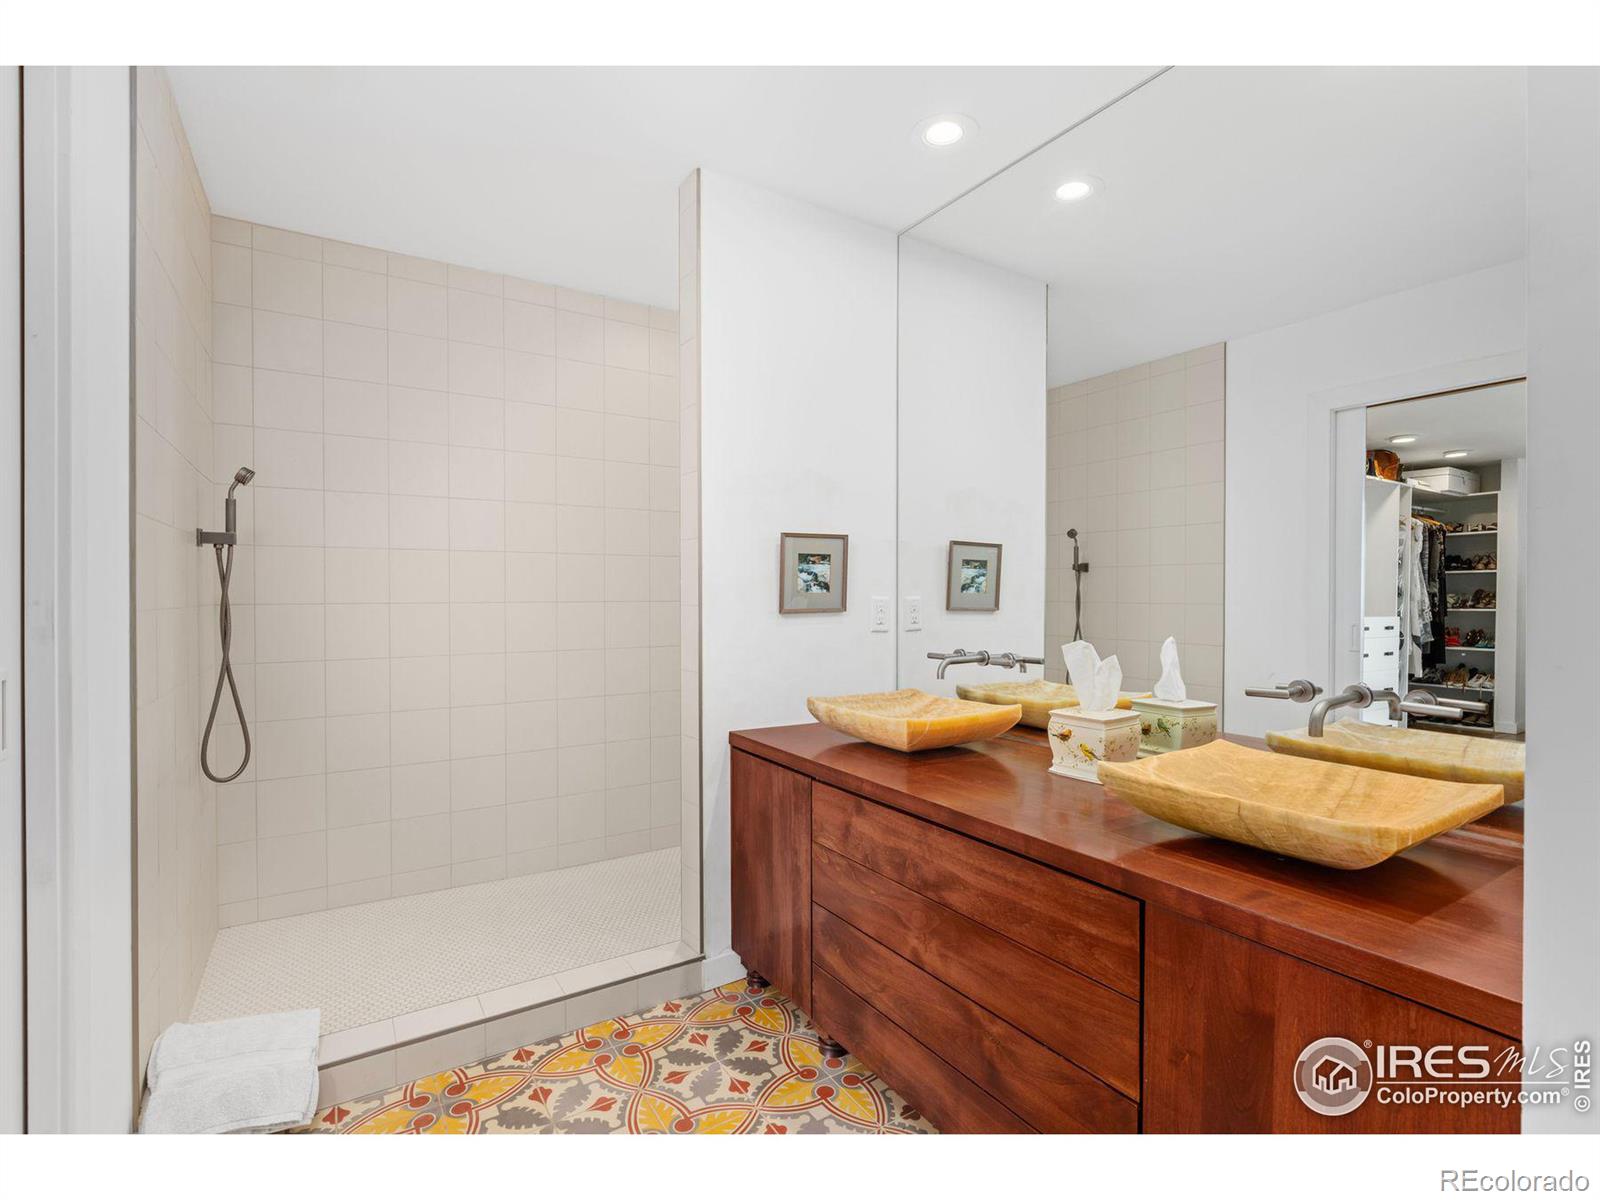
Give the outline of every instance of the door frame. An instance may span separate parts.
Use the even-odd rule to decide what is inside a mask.
[[[22,74],[23,318],[23,767],[26,934],[27,1126],[34,1132],[127,1132],[136,1112],[132,643],[132,274],[133,128],[132,73],[128,67],[24,67]]]
[[[22,484],[22,343],[21,68],[8,66],[0,75],[0,230],[0,395],[0,578],[0,1135],[26,1131],[26,1024],[24,996],[25,940],[21,733],[22,677]]]
[[[1477,359],[1447,363],[1318,392],[1308,398],[1309,431],[1305,481],[1308,500],[1306,530],[1328,530],[1325,554],[1308,557],[1307,627],[1328,631],[1318,675],[1312,677],[1332,692],[1361,678],[1360,644],[1364,518],[1360,483],[1365,473],[1365,416],[1369,407],[1437,393],[1482,386],[1527,377],[1527,352],[1519,350]]]

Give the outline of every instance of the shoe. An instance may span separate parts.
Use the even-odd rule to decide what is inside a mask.
[[[1461,633],[1459,627],[1447,627],[1444,632],[1445,645],[1449,647],[1461,645]]]

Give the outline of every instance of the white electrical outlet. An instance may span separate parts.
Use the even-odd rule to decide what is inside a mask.
[[[922,631],[922,604],[920,596],[906,596],[904,604],[904,629],[909,632]]]
[[[889,610],[890,602],[888,597],[875,596],[871,599],[870,622],[870,631],[879,633],[888,632],[890,627],[890,619]]]

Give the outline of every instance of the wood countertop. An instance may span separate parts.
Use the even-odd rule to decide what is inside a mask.
[[[814,723],[732,732],[731,746],[819,780],[1291,954],[1513,1038],[1520,1038],[1523,877],[1520,806],[1421,844],[1379,865],[1356,872],[1325,868],[1183,830],[1111,797],[1098,785],[1053,775],[1047,771],[1052,756],[1042,733],[1025,729],[990,741],[913,754],[884,750]],[[1240,744],[1261,748],[1259,739],[1229,737]]]

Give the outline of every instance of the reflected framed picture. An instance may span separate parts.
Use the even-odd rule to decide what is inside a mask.
[[[780,614],[824,613],[846,612],[848,535],[785,532],[781,534],[780,549],[779,608]]]
[[[999,606],[1002,546],[998,544],[966,541],[951,541],[949,545],[947,575],[947,611],[996,612]]]

